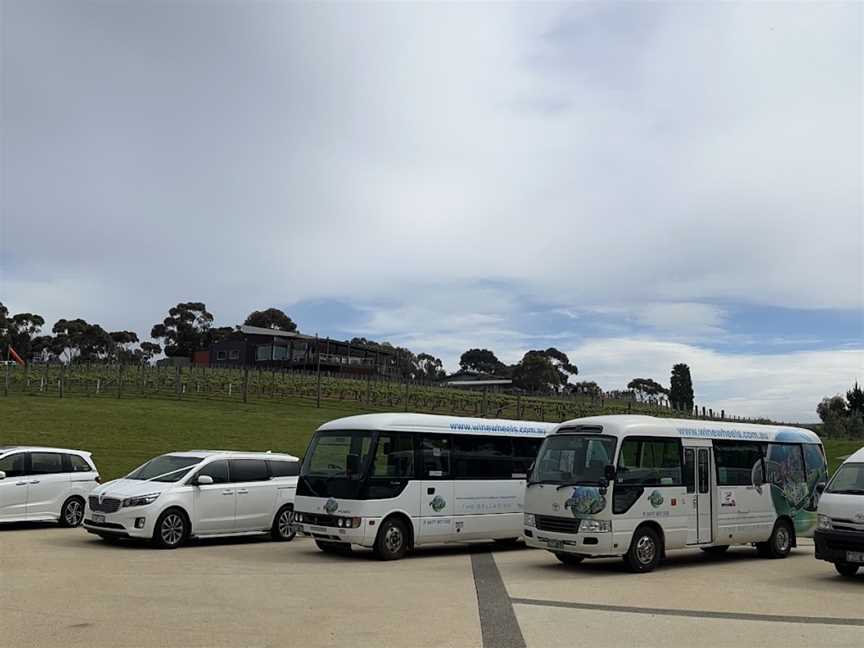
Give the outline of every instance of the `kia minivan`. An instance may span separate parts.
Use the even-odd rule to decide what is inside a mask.
[[[99,482],[99,474],[89,452],[79,450],[25,446],[0,446],[0,522],[45,521],[58,521],[62,526],[75,527],[80,525],[83,518],[86,498]]]
[[[864,447],[846,459],[826,486],[819,500],[818,509],[818,527],[814,535],[816,558],[833,563],[837,572],[843,576],[852,577],[864,566]]]
[[[190,537],[219,536],[268,533],[276,540],[288,541],[294,539],[293,508],[300,459],[286,454],[227,451],[189,451],[162,455],[150,460],[123,478],[106,483],[92,492],[87,501],[84,524],[86,530],[108,541],[124,538],[150,539],[157,547],[173,549],[180,546]]]

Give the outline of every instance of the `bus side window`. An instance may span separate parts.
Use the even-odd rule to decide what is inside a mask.
[[[440,478],[445,478],[450,476],[450,437],[442,435],[431,436],[422,436],[421,449],[423,472],[423,477]]]
[[[688,448],[685,451],[684,479],[686,487],[686,492],[689,494],[695,493],[695,450]]]

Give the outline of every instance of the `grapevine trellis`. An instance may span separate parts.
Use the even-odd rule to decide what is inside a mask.
[[[23,368],[6,366],[3,378],[4,393],[18,393],[46,397],[129,398],[171,398],[183,400],[203,399],[252,403],[260,401],[336,401],[356,403],[371,411],[408,411],[495,418],[550,421],[558,421],[591,415],[634,413],[662,416],[691,416],[660,404],[576,394],[540,397],[450,388],[424,382],[405,381],[373,375],[350,377],[301,371],[267,371],[248,369],[103,365],[33,365]],[[725,413],[702,409],[702,417],[727,419]]]

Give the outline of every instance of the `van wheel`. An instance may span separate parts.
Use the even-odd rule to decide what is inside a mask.
[[[296,532],[293,527],[293,507],[287,504],[278,511],[274,519],[271,530],[271,537],[277,541],[290,541],[295,538]]]
[[[581,556],[572,554],[556,552],[554,555],[562,564],[570,566],[574,566],[579,564],[585,559]]]
[[[770,538],[767,542],[756,544],[758,554],[762,557],[776,559],[786,558],[790,553],[793,541],[793,532],[790,524],[784,520],[780,520],[775,525]]]
[[[630,570],[635,573],[646,573],[654,570],[659,563],[662,555],[662,545],[659,535],[651,528],[646,526],[638,529],[634,535],[627,553],[624,557],[625,562]]]
[[[84,515],[84,500],[76,495],[66,500],[61,509],[59,521],[61,526],[73,528],[81,525]]]
[[[842,562],[838,563],[834,563],[835,568],[839,574],[845,577],[851,577],[855,576],[859,569],[859,565],[854,564],[850,563],[845,563]]]
[[[408,532],[404,523],[401,520],[392,518],[385,521],[379,529],[374,546],[374,554],[381,560],[394,560],[401,559],[406,553],[408,546]]]
[[[316,539],[315,542],[318,548],[324,553],[337,554],[350,554],[352,550],[350,543],[342,543],[329,541],[325,541]]]
[[[185,516],[179,509],[169,509],[161,514],[157,520],[154,530],[153,541],[158,548],[165,549],[174,549],[180,547],[185,541],[189,532],[189,526]]]
[[[725,554],[730,548],[728,545],[718,545],[720,546],[702,547],[701,546],[701,550],[709,555],[718,556]]]

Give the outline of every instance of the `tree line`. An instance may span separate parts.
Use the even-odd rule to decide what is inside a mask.
[[[860,389],[857,380],[853,387],[846,392],[845,396],[839,394],[824,398],[817,406],[816,410],[822,422],[822,435],[858,439],[864,438],[864,390]]]

